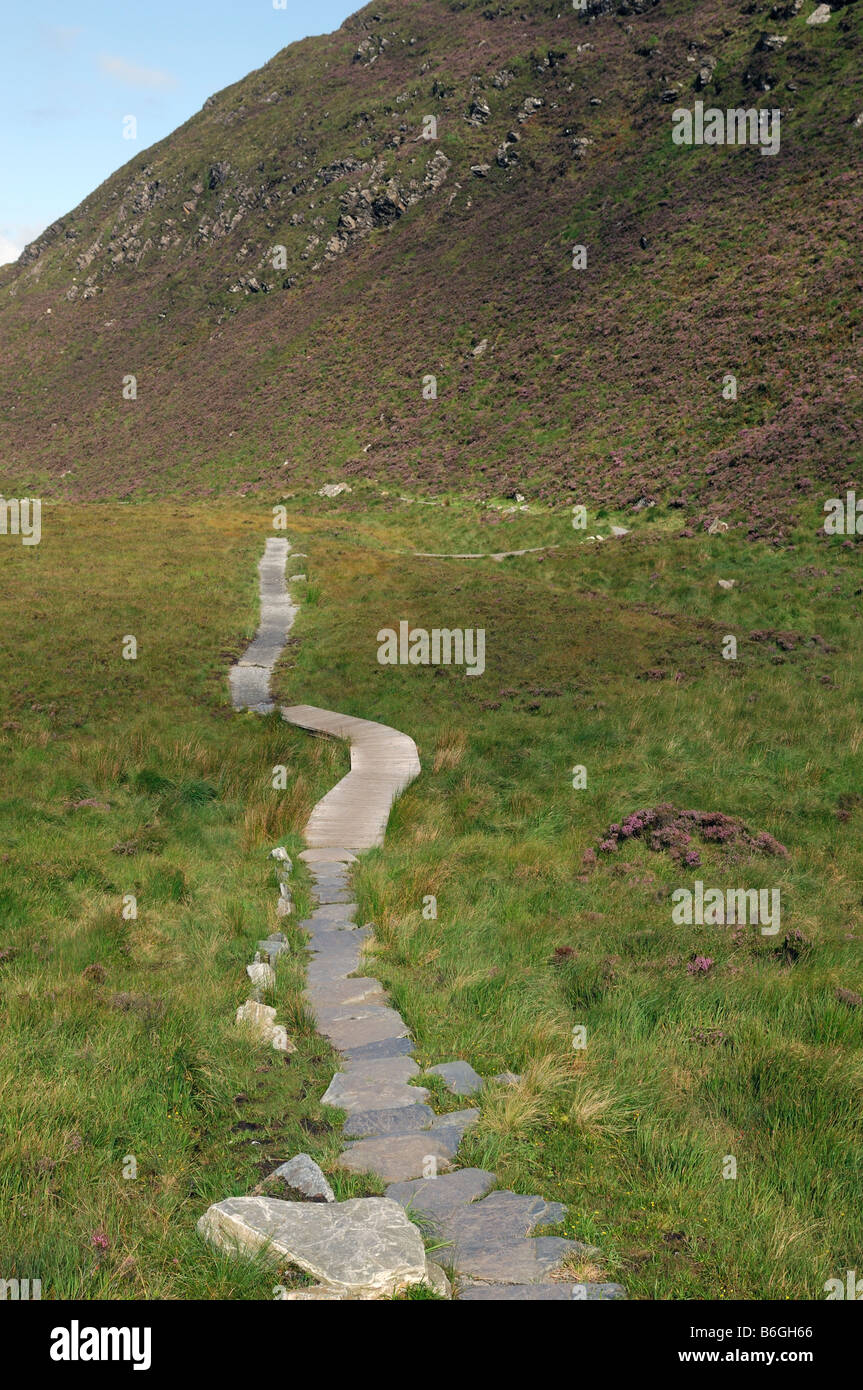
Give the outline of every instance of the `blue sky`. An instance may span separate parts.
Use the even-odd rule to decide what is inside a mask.
[[[0,81],[0,264],[16,258],[25,244],[84,197],[137,152],[158,141],[200,109],[205,98],[262,65],[287,44],[308,35],[330,32],[360,7],[364,0],[287,0],[285,8],[276,9],[272,0],[75,0],[65,4],[61,0],[13,1],[4,7]],[[137,120],[138,140],[123,139],[123,117],[132,114]]]

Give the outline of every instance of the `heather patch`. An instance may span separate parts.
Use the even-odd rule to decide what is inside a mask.
[[[753,832],[738,818],[723,813],[677,808],[670,803],[661,804],[633,812],[620,823],[612,823],[606,830],[597,847],[603,854],[615,853],[627,840],[642,840],[653,853],[667,853],[674,862],[689,867],[698,867],[702,861],[693,843],[696,839],[707,845],[718,845],[727,850],[732,861],[739,859],[743,853],[754,853],[787,858],[787,848],[766,831]]]

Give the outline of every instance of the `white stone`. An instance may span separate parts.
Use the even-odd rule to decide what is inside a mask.
[[[276,1012],[274,1007],[262,1004],[250,999],[237,1008],[236,1023],[248,1025],[258,1035],[269,1034],[274,1024]]]
[[[806,21],[808,25],[820,25],[828,22],[831,17],[831,7],[826,4],[819,4]]]
[[[321,497],[330,498],[334,498],[344,493],[350,493],[353,489],[347,484],[343,482],[326,484],[319,489],[317,495]]]
[[[260,1254],[275,1264],[290,1261],[327,1287],[348,1295],[391,1294],[429,1277],[421,1234],[397,1202],[384,1198],[360,1198],[341,1203],[297,1203],[262,1197],[234,1197],[212,1205],[197,1223],[200,1236],[228,1254],[251,1256]]]
[[[246,972],[253,984],[265,990],[274,989],[276,981],[275,973],[270,965],[262,962],[257,961],[246,966]]]
[[[286,1053],[293,1053],[297,1051],[296,1045],[291,1040],[288,1036],[284,1025],[277,1025],[272,1029],[271,1040],[271,1044],[274,1049]]]

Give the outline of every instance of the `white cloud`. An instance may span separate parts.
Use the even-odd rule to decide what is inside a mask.
[[[24,242],[18,244],[4,234],[0,233],[0,266],[3,266],[18,259],[24,248]]]
[[[177,86],[176,78],[165,70],[145,68],[130,62],[123,57],[101,54],[98,60],[99,67],[103,73],[126,85],[153,90],[160,90]]]

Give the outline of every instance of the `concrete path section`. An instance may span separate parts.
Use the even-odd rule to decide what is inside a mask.
[[[288,722],[309,730],[350,741],[351,771],[316,804],[305,829],[305,839],[310,849],[331,849],[363,850],[381,845],[392,805],[396,798],[420,773],[421,767],[416,746],[412,738],[383,724],[305,705],[282,707],[282,717]]]

